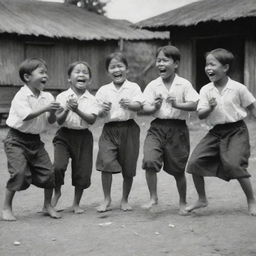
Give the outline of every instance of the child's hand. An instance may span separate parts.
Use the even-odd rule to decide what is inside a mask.
[[[160,94],[156,96],[155,99],[154,103],[155,107],[157,110],[160,109],[163,101],[163,98],[161,94]]]
[[[112,104],[111,102],[104,101],[101,106],[103,111],[103,112],[107,112],[110,111]]]
[[[47,107],[47,111],[54,113],[59,109],[60,109],[60,103],[59,103],[55,101],[51,102]]]
[[[67,102],[67,109],[68,109],[74,112],[76,111],[78,107],[78,103],[76,99],[74,98],[70,98]]]
[[[170,96],[166,99],[167,104],[168,103],[171,104],[172,107],[176,107],[177,106],[176,97]]]
[[[119,102],[120,106],[125,109],[127,109],[129,106],[131,102],[128,98],[122,98]]]
[[[214,97],[209,100],[209,105],[211,109],[214,109],[216,107],[217,103],[216,99]]]

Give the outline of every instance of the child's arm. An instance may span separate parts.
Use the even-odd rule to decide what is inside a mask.
[[[70,110],[67,108],[60,108],[60,109],[56,111],[56,118],[59,125],[62,125],[65,121]]]
[[[74,110],[72,111],[74,112],[79,116],[85,121],[90,124],[92,124],[96,121],[97,115],[95,114],[88,114],[83,112],[77,108]]]
[[[102,102],[104,103],[99,104],[101,103],[97,103],[100,105],[100,109],[98,115],[100,117],[105,117],[110,110],[112,105],[112,103],[108,102]]]
[[[55,113],[58,108],[59,110],[60,104],[54,101],[55,102],[52,102],[48,105],[38,110],[32,112],[23,120],[26,121],[27,121],[35,118],[46,112],[50,112],[50,114],[48,118],[48,122],[50,123],[54,123],[56,120],[56,118]]]
[[[195,111],[197,108],[198,101],[194,102],[193,101],[183,102],[177,102],[175,97],[168,97],[167,101],[173,106],[171,107],[178,109],[186,111]]]
[[[255,102],[251,104],[247,107],[247,110],[252,114],[255,119],[256,119],[256,102]]]
[[[121,102],[119,102],[122,108],[126,109],[126,108],[132,111],[137,111],[141,110],[142,106],[142,104],[140,102],[136,101],[132,101],[127,98],[124,98],[119,101]]]
[[[158,111],[161,107],[163,99],[161,96],[154,98],[154,103],[152,104],[147,103],[143,105],[142,110],[138,113],[144,115],[149,115],[153,114]]]
[[[212,111],[213,111],[217,104],[216,100],[215,98],[211,98],[209,101],[209,106],[208,108],[200,109],[198,111],[198,115],[199,119],[203,119],[207,118]]]
[[[95,114],[90,114],[82,112],[78,107],[78,104],[76,100],[70,100],[67,104],[67,108],[74,112],[75,113],[81,118],[85,121],[90,124],[92,124],[96,121],[97,115]]]

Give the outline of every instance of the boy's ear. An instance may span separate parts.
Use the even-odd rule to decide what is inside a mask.
[[[224,70],[226,74],[229,70],[230,68],[230,65],[229,64],[225,64],[224,66]]]
[[[180,62],[179,60],[175,60],[174,65],[175,63],[175,68],[178,69]]]
[[[28,82],[30,79],[30,74],[25,73],[23,76],[25,81]]]

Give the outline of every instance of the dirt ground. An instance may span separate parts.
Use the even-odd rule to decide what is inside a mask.
[[[133,212],[122,212],[119,208],[121,193],[122,178],[120,174],[113,177],[112,194],[113,210],[106,213],[97,214],[96,209],[103,198],[100,175],[97,171],[93,171],[91,187],[85,191],[81,204],[86,211],[80,215],[74,215],[69,208],[72,203],[73,195],[70,179],[70,169],[67,173],[63,193],[58,206],[59,209],[64,209],[62,213],[64,218],[57,220],[44,216],[40,212],[43,201],[43,190],[32,186],[28,190],[16,194],[14,201],[14,211],[19,221],[14,222],[0,222],[0,256],[7,256],[17,255],[22,256],[50,256],[54,255],[69,256],[75,255],[102,256],[156,256],[160,255],[183,256],[256,256],[256,218],[248,215],[246,201],[240,187],[235,180],[228,183],[216,178],[206,178],[206,186],[209,202],[209,206],[184,217],[178,215],[178,196],[174,179],[161,171],[158,176],[159,205],[150,211],[141,209],[141,205],[148,200],[148,193],[144,173],[141,168],[142,154],[140,154],[137,171],[130,197],[130,202],[133,207]],[[256,123],[248,122],[251,137],[252,151],[249,170],[252,175],[252,184],[256,192]],[[0,148],[0,202],[2,206],[5,186],[8,176],[2,142]],[[192,149],[199,140],[206,132],[206,128],[197,122],[190,122],[191,143]],[[197,198],[190,174],[187,177],[188,186],[187,195],[188,204],[192,202]],[[52,147],[51,140],[54,134],[54,129],[41,136],[52,158]],[[139,122],[141,127],[141,138],[142,144],[150,121],[146,118],[141,118]],[[98,139],[102,126],[98,124],[93,126],[95,144],[94,157],[96,156]],[[0,133],[1,140],[6,136],[7,128],[1,128]],[[15,241],[21,244],[15,245]]]

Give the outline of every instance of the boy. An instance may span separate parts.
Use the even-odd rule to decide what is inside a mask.
[[[59,125],[61,126],[58,130],[53,140],[54,146],[54,159],[55,181],[55,194],[52,201],[52,206],[55,207],[61,195],[61,187],[64,183],[65,174],[70,158],[72,161],[71,167],[72,179],[72,184],[75,188],[72,209],[75,214],[83,213],[85,211],[79,206],[84,189],[87,189],[91,184],[91,179],[93,155],[93,136],[88,127],[95,122],[98,112],[97,103],[95,97],[89,93],[88,88],[92,78],[91,69],[85,61],[77,61],[70,64],[68,70],[68,81],[70,88],[57,96],[56,101],[60,102],[61,109],[56,112],[56,118]]]
[[[250,153],[249,135],[246,124],[243,120],[247,115],[248,110],[256,117],[256,101],[254,97],[244,85],[231,79],[228,75],[230,69],[234,58],[233,54],[225,49],[219,48],[211,51],[206,54],[206,59],[205,72],[211,82],[204,86],[200,91],[200,98],[197,110],[200,119],[206,119],[207,124],[212,128],[199,143],[194,150],[188,163],[187,172],[193,174],[193,179],[198,195],[198,201],[186,208],[189,211],[200,208],[206,207],[208,203],[205,190],[204,176],[214,176],[227,181],[231,179],[237,179],[247,199],[249,215],[256,216],[256,204],[250,180],[250,175],[247,170]]]
[[[43,142],[40,139],[40,133],[45,129],[48,122],[51,124],[55,122],[55,112],[59,107],[59,103],[54,102],[54,98],[50,93],[42,92],[48,79],[46,63],[40,59],[33,58],[27,59],[20,64],[19,73],[21,79],[25,84],[16,94],[12,101],[9,115],[6,123],[10,128],[4,143],[10,177],[7,183],[6,192],[2,214],[2,219],[8,221],[16,221],[12,208],[12,203],[15,192],[27,189],[32,184],[45,189],[44,207],[47,213],[53,218],[60,218],[60,215],[55,211],[51,205],[52,189],[54,186],[54,171],[48,154],[45,150]]]
[[[122,173],[123,179],[123,190],[120,208],[124,211],[130,211],[132,208],[128,201],[128,199],[136,172],[136,168],[139,151],[139,143],[140,129],[135,120],[136,112],[141,109],[142,101],[142,93],[138,84],[131,82],[127,80],[128,66],[127,60],[123,53],[119,52],[114,52],[107,57],[105,62],[107,70],[112,82],[101,87],[97,92],[96,97],[100,105],[99,116],[104,117],[104,126],[99,141],[99,149],[96,164],[96,169],[101,172],[102,185],[104,196],[104,201],[97,209],[98,212],[105,212],[111,209],[111,196],[112,176],[116,173]]]
[[[180,59],[180,52],[176,47],[168,45],[158,49],[156,57],[156,66],[159,70],[160,76],[148,84],[144,91],[145,102],[142,113],[148,114],[152,114],[156,119],[152,121],[145,140],[144,147],[144,152],[143,167],[146,171],[146,179],[150,195],[150,201],[142,207],[149,208],[158,203],[157,188],[157,172],[160,172],[163,163],[163,168],[168,174],[173,175],[176,181],[180,199],[180,207],[179,214],[184,215],[187,213],[185,209],[186,203],[186,180],[184,172],[190,149],[189,140],[189,132],[186,124],[186,120],[188,116],[188,111],[195,111],[198,99],[198,94],[193,88],[190,82],[183,78],[179,77],[176,73]]]

